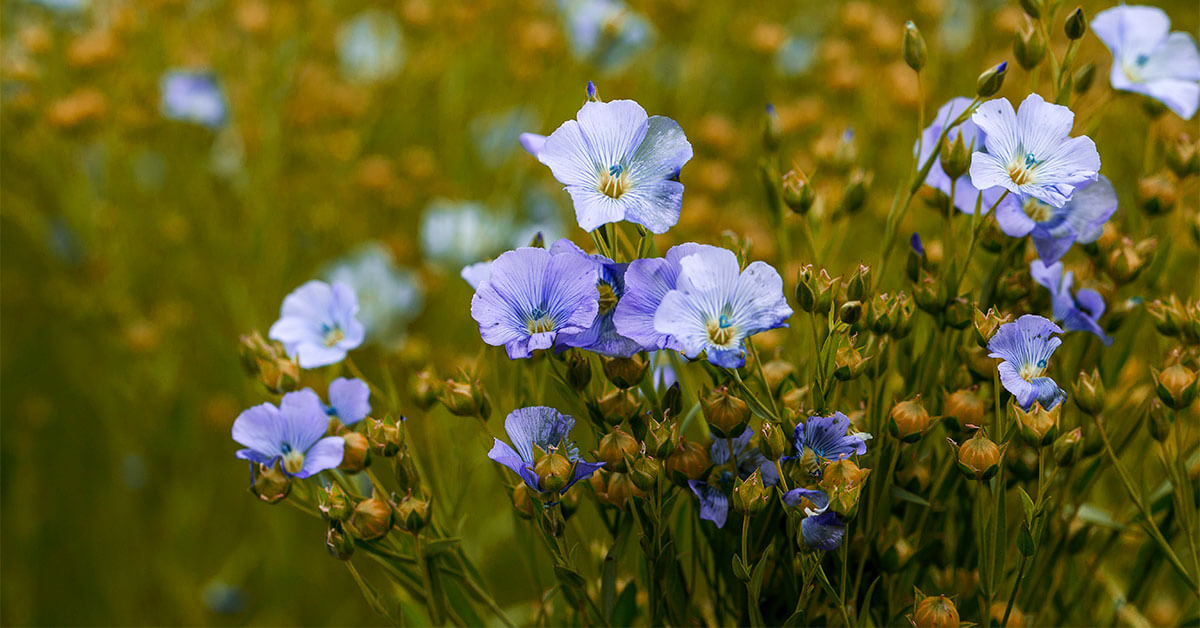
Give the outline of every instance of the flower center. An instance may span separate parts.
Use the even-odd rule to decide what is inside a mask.
[[[1031,381],[1036,378],[1041,376],[1045,371],[1047,364],[1046,360],[1043,359],[1034,364],[1025,363],[1018,372],[1019,376],[1026,381]]]
[[[282,464],[283,468],[288,474],[293,475],[297,474],[302,470],[305,459],[304,453],[292,448],[290,444],[284,443],[281,448],[282,452]]]
[[[532,335],[539,333],[544,333],[552,331],[555,327],[555,322],[548,312],[540,308],[534,308],[527,317],[526,321],[528,333]]]
[[[1038,161],[1032,153],[1026,153],[1022,159],[1018,156],[1013,158],[1009,163],[1007,171],[1013,182],[1017,185],[1025,185],[1033,181],[1033,169],[1038,165]]]
[[[1024,202],[1023,209],[1028,216],[1036,222],[1046,222],[1053,216],[1053,210],[1049,205],[1031,197]]]
[[[737,331],[726,314],[722,314],[717,318],[709,320],[707,324],[707,333],[709,341],[712,345],[722,347],[728,346],[735,336]]]
[[[611,285],[607,282],[601,281],[597,286],[599,293],[599,315],[603,315],[613,310],[618,303],[618,299]]]
[[[325,326],[323,333],[323,344],[327,347],[334,347],[339,342],[345,338],[345,334],[340,328],[335,326],[333,327]]]
[[[614,199],[618,199],[630,188],[630,182],[623,166],[619,164],[612,166],[605,171],[601,171],[598,187],[599,191],[609,197]]]
[[[1132,64],[1128,62],[1123,62],[1121,66],[1124,73],[1131,82],[1138,83],[1142,82],[1142,71],[1148,60],[1147,54],[1140,54],[1134,59]]]

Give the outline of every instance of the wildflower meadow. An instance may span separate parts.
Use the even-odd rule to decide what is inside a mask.
[[[13,0],[0,6],[0,412],[0,622],[11,625],[796,626],[1200,626],[1200,57],[1195,0],[1136,5],[1109,0],[722,1],[716,0],[150,0]]]

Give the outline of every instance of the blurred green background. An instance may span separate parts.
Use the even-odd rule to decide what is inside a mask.
[[[238,367],[238,334],[270,327],[284,295],[310,278],[322,277],[365,242],[375,242],[375,281],[381,330],[354,358],[375,379],[387,370],[400,381],[428,362],[445,374],[480,348],[459,268],[522,242],[540,228],[550,237],[579,236],[567,198],[545,169],[515,143],[519,131],[547,133],[574,114],[591,79],[604,99],[630,98],[681,123],[696,151],[681,177],[687,188],[680,226],[658,240],[659,249],[686,240],[717,242],[726,229],[752,239],[755,257],[772,260],[775,243],[764,213],[757,163],[764,104],[775,103],[785,132],[784,154],[810,173],[852,128],[856,162],[874,182],[866,211],[817,231],[837,270],[874,257],[894,185],[905,175],[916,132],[917,81],[898,55],[905,19],[914,19],[930,43],[930,64],[924,76],[929,114],[951,96],[972,94],[978,72],[1011,56],[1011,42],[1024,17],[1015,3],[968,0],[873,2],[656,0],[638,3],[600,25],[594,46],[571,24],[582,4],[529,0],[360,2],[14,0],[3,3],[0,138],[2,502],[1,622],[20,624],[378,624],[345,570],[323,550],[323,525],[286,506],[266,507],[246,492],[247,466],[234,458],[229,428],[240,410],[267,397]],[[502,604],[519,606],[537,594],[516,537],[506,495],[483,465],[488,444],[475,426],[438,410],[409,418],[426,476],[458,502],[438,504],[438,517],[456,523]],[[1131,204],[1142,161],[1146,121],[1136,100],[1117,98],[1093,135],[1125,208]],[[229,108],[226,122],[208,127],[163,116],[160,80],[176,68],[211,71]],[[1079,56],[1098,64],[1094,87],[1080,99],[1083,112],[1107,90],[1108,52],[1090,35]],[[1177,29],[1195,32],[1199,20],[1193,0],[1163,2]],[[845,178],[822,177],[821,221],[829,218]],[[1030,79],[1014,67],[1003,94],[1023,98]],[[901,233],[940,220],[931,212],[915,209]],[[1164,133],[1196,128],[1168,115]],[[1083,2],[1089,17],[1112,3]]]

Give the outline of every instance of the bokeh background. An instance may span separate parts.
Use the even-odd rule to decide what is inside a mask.
[[[972,94],[978,72],[1007,58],[1024,16],[1014,1],[932,0],[884,2],[652,0],[607,13],[608,3],[537,0],[266,1],[9,0],[0,7],[0,179],[0,309],[2,545],[0,619],[5,624],[378,624],[347,573],[323,549],[323,525],[286,506],[265,506],[246,492],[247,468],[234,458],[229,428],[240,410],[265,398],[238,365],[238,334],[270,327],[283,296],[308,279],[338,277],[357,284],[372,337],[354,357],[370,375],[403,381],[427,362],[445,374],[480,350],[459,268],[528,241],[534,233],[579,236],[566,194],[515,139],[522,130],[549,133],[583,103],[585,82],[594,80],[603,99],[630,98],[681,123],[696,151],[681,177],[687,189],[680,226],[657,241],[660,249],[683,240],[719,242],[727,230],[753,242],[753,256],[770,261],[776,252],[758,173],[764,105],[778,107],[787,158],[810,172],[825,161],[849,157],[857,170],[816,179],[823,199],[815,210],[830,226],[817,232],[833,269],[875,259],[892,190],[907,170],[916,133],[917,80],[899,57],[905,19],[915,20],[931,47],[923,86],[931,112],[948,97]],[[518,545],[506,495],[484,469],[487,442],[473,425],[438,410],[410,421],[425,473],[449,501],[436,514],[459,532],[503,604],[520,606],[550,581]],[[1146,122],[1137,99],[1115,98],[1093,135],[1125,209],[1131,206],[1145,151]],[[211,76],[225,113],[219,120],[183,119],[164,99],[164,80],[180,70]],[[834,211],[846,176],[871,180],[866,209],[847,221]],[[1080,98],[1083,112],[1107,90],[1108,52],[1089,35],[1079,55],[1098,64],[1094,87]],[[1161,2],[1178,29],[1195,32],[1200,21],[1194,0]],[[1023,98],[1029,76],[1014,68],[1002,94]],[[941,220],[917,205],[901,232]],[[1166,133],[1196,128],[1167,115]],[[1112,3],[1086,1],[1089,17]]]

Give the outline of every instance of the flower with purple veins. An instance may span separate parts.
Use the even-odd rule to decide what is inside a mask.
[[[1113,341],[1098,324],[1098,320],[1105,310],[1104,298],[1096,291],[1085,288],[1078,290],[1075,295],[1070,294],[1074,274],[1070,271],[1063,272],[1063,264],[1059,261],[1047,267],[1041,260],[1035,260],[1031,263],[1030,272],[1035,281],[1049,290],[1052,297],[1052,310],[1054,319],[1061,322],[1067,331],[1088,331],[1098,336],[1105,345],[1111,345]]]
[[[942,167],[940,155],[933,163],[927,174],[924,184],[934,188],[949,196],[953,182],[954,188],[954,204],[958,210],[967,214],[974,214],[979,195],[981,191],[974,186],[970,177],[962,176],[952,182]],[[921,143],[914,145],[914,154],[920,148],[917,164],[924,164],[938,145],[938,140],[944,129],[961,115],[971,103],[971,98],[957,97],[950,100],[939,109],[933,121],[922,133]],[[972,120],[969,118],[947,132],[946,139],[949,143],[961,134],[964,144],[969,148],[984,150],[986,136]],[[981,203],[981,213],[986,213],[1004,191],[994,188],[984,191]]]
[[[801,532],[805,544],[811,548],[826,551],[832,551],[839,547],[845,534],[845,523],[833,512],[828,510],[829,500],[827,493],[817,489],[797,488],[783,494],[783,501],[787,506],[800,507],[806,499],[813,504],[814,508],[805,508],[806,517],[801,521]]]
[[[337,467],[342,461],[344,445],[343,438],[335,436],[325,437],[329,422],[324,407],[316,394],[310,389],[284,394],[278,408],[268,402],[245,410],[235,420],[232,430],[232,438],[246,448],[235,453],[238,458],[269,466],[280,460],[283,473],[298,478],[306,478],[320,471]]]
[[[1075,241],[1084,244],[1096,241],[1103,231],[1103,226],[1117,209],[1118,199],[1111,182],[1103,175],[1093,182],[1086,182],[1077,188],[1068,201],[1061,207],[1055,207],[1033,197],[1026,198],[1023,202],[1011,196],[1003,201],[997,209],[996,219],[999,226],[1008,236],[1019,237],[1030,235],[1041,260],[1047,263],[1053,263],[1060,259]]]
[[[1046,102],[1039,94],[1029,94],[1016,112],[1006,98],[998,98],[981,104],[971,119],[985,135],[984,142],[987,152],[977,151],[973,153],[969,171],[972,185],[979,190],[1001,187],[1017,195],[1020,202],[1032,197],[1055,207],[1062,207],[1081,184],[1097,180],[1100,158],[1094,142],[1086,136],[1069,137],[1075,115],[1069,108]]]
[[[513,446],[494,438],[494,445],[488,454],[489,458],[518,474],[529,488],[540,492],[539,477],[535,471],[535,447],[542,452],[556,451],[575,465],[572,479],[558,492],[563,493],[575,483],[589,477],[603,466],[603,462],[592,463],[580,459],[577,446],[569,439],[569,434],[575,423],[575,419],[550,407],[537,406],[516,409],[505,418],[505,429]]]
[[[845,414],[836,411],[831,416],[810,416],[807,421],[796,426],[793,437],[793,444],[796,451],[794,459],[803,459],[806,453],[811,451],[815,458],[814,462],[825,462],[838,460],[855,455],[864,455],[867,449],[866,440],[872,439],[870,434],[858,432],[848,433],[850,426],[850,420]]]
[[[1183,31],[1170,32],[1170,19],[1161,8],[1150,6],[1118,6],[1098,13],[1091,23],[1091,29],[1113,54],[1110,82],[1115,89],[1143,94],[1161,102],[1184,119],[1192,119],[1200,104],[1200,53],[1191,34]]]
[[[718,470],[715,480],[717,486],[701,480],[688,480],[689,487],[699,500],[701,519],[712,521],[719,528],[723,527],[728,515],[729,501],[727,493],[736,481],[731,470]],[[732,439],[733,448],[737,461],[737,477],[743,480],[748,479],[754,472],[759,471],[764,486],[772,486],[780,482],[776,466],[764,456],[757,447],[749,447],[754,430],[746,430],[739,436]],[[710,461],[714,467],[721,467],[730,463],[729,443],[726,439],[714,438],[710,447]]]
[[[632,260],[625,274],[625,294],[618,304],[613,319],[619,333],[639,343],[646,350],[668,349],[683,352],[683,345],[669,334],[661,333],[654,328],[654,317],[666,294],[675,289],[680,269],[679,263],[682,258],[700,251],[720,251],[719,247],[694,243],[686,243],[672,247],[663,258],[649,258]]]
[[[360,379],[350,379],[339,377],[330,383],[328,391],[329,405],[325,407],[327,415],[337,417],[342,424],[349,426],[360,421],[370,413],[371,407],[369,401],[370,390],[367,384]]]
[[[215,76],[211,73],[204,71],[175,70],[164,75],[161,81],[161,107],[164,116],[171,119],[194,123],[211,128],[219,128],[225,124],[228,113],[224,94]]]
[[[569,120],[547,137],[537,156],[571,195],[580,227],[590,232],[604,224],[626,220],[642,225],[654,233],[664,233],[678,221],[682,202],[683,186],[677,179],[680,170],[694,153],[679,124],[661,115],[650,117],[639,104],[631,100],[617,100],[612,102],[588,101],[579,111],[575,120]]]
[[[1027,411],[1036,400],[1043,408],[1051,409],[1066,398],[1066,394],[1053,379],[1044,375],[1048,367],[1048,361],[1062,341],[1054,334],[1060,334],[1064,331],[1051,321],[1041,316],[1026,314],[1014,321],[1000,326],[988,343],[989,357],[1002,359],[1001,363],[997,366],[1002,384],[1013,395],[1020,406]]]
[[[560,239],[551,245],[550,250],[552,254],[561,253],[574,253],[590,260],[595,264],[597,272],[597,282],[596,286],[599,296],[597,316],[591,326],[582,332],[570,334],[560,334],[557,343],[563,346],[581,348],[609,357],[629,357],[640,351],[642,347],[636,342],[619,334],[614,325],[613,318],[614,311],[625,291],[624,278],[628,264],[617,264],[610,259],[601,255],[588,255],[568,239]]]
[[[523,247],[503,254],[493,261],[489,278],[480,284],[471,302],[471,314],[478,324],[482,340],[494,346],[504,346],[510,359],[531,357],[532,351],[551,348],[560,335],[579,334],[589,329],[595,321],[599,309],[598,272],[594,262],[576,251],[560,249],[554,252],[534,247]]]
[[[348,352],[362,344],[365,333],[364,326],[355,318],[359,308],[354,290],[341,282],[329,283],[313,280],[302,285],[286,297],[282,305],[280,319],[273,324],[269,331],[269,338],[282,342],[289,355],[297,356],[301,368],[315,368],[340,362]]]
[[[671,336],[681,344],[683,354],[693,359],[704,351],[713,364],[729,368],[741,367],[745,361],[744,341],[755,333],[786,326],[785,320],[793,314],[783,293],[782,279],[774,268],[758,260],[741,272],[736,254],[728,250],[705,248],[684,256],[679,261],[680,268],[675,289],[669,291],[655,311],[654,326],[657,333]]]

